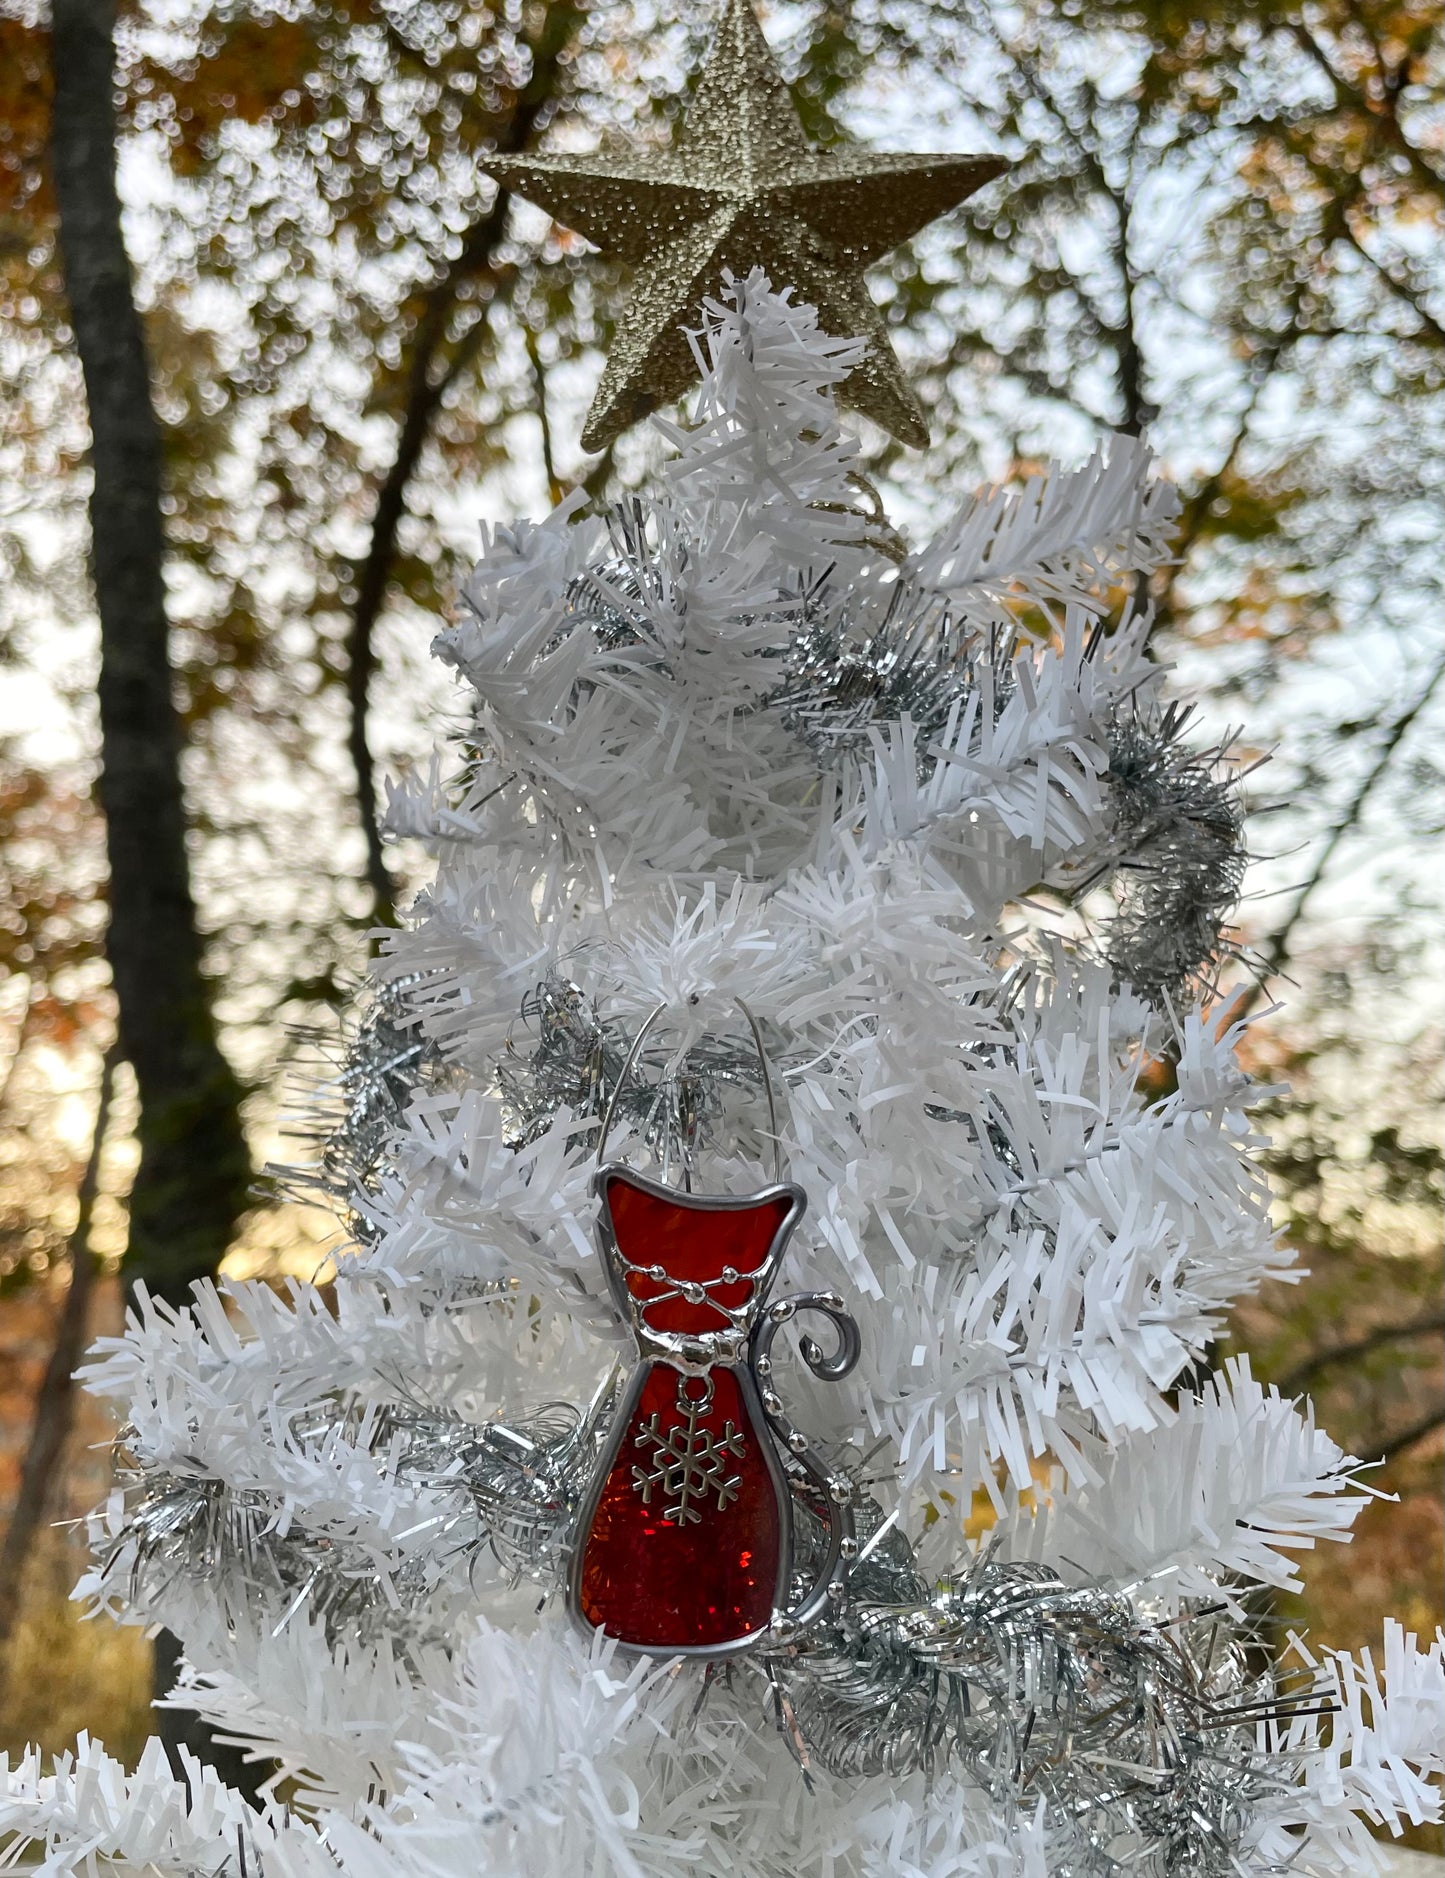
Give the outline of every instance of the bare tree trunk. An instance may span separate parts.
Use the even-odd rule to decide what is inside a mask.
[[[52,148],[61,248],[76,347],[84,373],[92,437],[92,564],[101,631],[99,698],[103,766],[97,790],[107,825],[111,915],[106,947],[119,1003],[119,1046],[137,1076],[140,1162],[132,1195],[126,1276],[175,1301],[186,1297],[192,1279],[214,1270],[246,1205],[250,1166],[239,1117],[240,1088],[218,1045],[190,884],[180,758],[183,736],[172,692],[163,567],[161,439],[151,400],[143,333],[132,290],[115,177],[114,0],[54,0],[52,29],[54,89]]]
[[[36,1398],[31,1432],[23,1460],[16,1500],[0,1551],[0,1652],[10,1639],[20,1606],[26,1566],[55,1484],[55,1475],[72,1427],[74,1402],[73,1375],[84,1348],[94,1269],[89,1240],[101,1158],[109,1120],[116,1052],[113,1046],[104,1059],[93,1138],[79,1189],[77,1219],[69,1240],[70,1281],[56,1327],[55,1339]]]
[[[251,1169],[239,1115],[240,1087],[219,1046],[190,883],[180,759],[184,736],[173,697],[165,600],[161,437],[151,398],[143,329],[134,298],[115,177],[115,0],[53,0],[52,19],[53,114],[51,140],[61,251],[75,342],[84,374],[92,439],[92,566],[101,633],[99,700],[102,769],[97,790],[106,823],[111,896],[107,949],[119,1006],[118,1047],[137,1079],[139,1164],[131,1196],[126,1278],[173,1302],[185,1300],[192,1280],[214,1271],[246,1206]],[[207,1740],[197,1740],[195,1720],[163,1710],[158,1727],[172,1754],[182,1738],[217,1762],[227,1757]],[[155,1689],[161,1695],[174,1683],[175,1641],[162,1634],[155,1653]]]

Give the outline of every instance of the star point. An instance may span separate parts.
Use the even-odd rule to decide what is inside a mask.
[[[488,158],[482,165],[497,181],[634,268],[633,283],[581,442],[590,452],[604,449],[621,431],[684,393],[697,372],[685,330],[706,297],[718,295],[726,272],[744,277],[755,266],[814,306],[827,331],[867,339],[866,353],[841,389],[842,399],[915,448],[928,443],[927,421],[887,338],[885,322],[865,286],[862,270],[1005,170],[1003,159],[985,156],[881,154],[852,147],[821,150],[812,147],[749,0],[728,0],[679,140],[671,151],[614,156],[562,154]]]

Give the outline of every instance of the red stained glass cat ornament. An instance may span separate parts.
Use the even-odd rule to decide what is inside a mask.
[[[575,1616],[627,1648],[661,1654],[727,1656],[798,1628],[823,1608],[853,1549],[849,1485],[820,1466],[787,1420],[772,1382],[771,1344],[779,1328],[803,1310],[823,1313],[838,1331],[837,1353],[827,1358],[810,1337],[800,1339],[800,1352],[813,1374],[832,1380],[847,1374],[859,1353],[857,1328],[834,1294],[807,1293],[768,1305],[767,1295],[806,1200],[800,1188],[783,1182],[743,1196],[685,1193],[610,1162],[594,1176],[601,1207],[600,1248],[612,1296],[637,1345],[638,1358],[580,1513],[568,1589]],[[817,1512],[829,1535],[801,1585],[794,1560],[795,1508],[800,1500]]]

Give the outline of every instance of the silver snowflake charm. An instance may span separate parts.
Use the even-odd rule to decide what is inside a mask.
[[[651,1506],[654,1489],[660,1490],[663,1502],[662,1520],[680,1526],[702,1522],[701,1505],[714,1495],[719,1511],[736,1499],[742,1476],[727,1472],[729,1457],[741,1458],[746,1451],[743,1435],[731,1420],[726,1421],[720,1435],[699,1426],[712,1406],[714,1391],[710,1375],[692,1380],[703,1384],[701,1396],[689,1394],[689,1377],[679,1375],[676,1406],[683,1419],[662,1428],[659,1412],[654,1410],[634,1435],[634,1445],[648,1449],[649,1468],[635,1464],[632,1483],[646,1505]]]

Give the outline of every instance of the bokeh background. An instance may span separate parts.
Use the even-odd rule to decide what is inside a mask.
[[[1322,1422],[1377,1469],[1354,1545],[1303,1556],[1301,1594],[1278,1599],[1273,1619],[1337,1646],[1373,1643],[1389,1610],[1419,1630],[1440,1622],[1444,1415],[1440,1108],[1445,505],[1445,9],[1435,0],[1168,0],[1121,6],[1086,0],[803,0],[760,8],[817,141],[864,137],[885,148],[1004,151],[1012,173],[874,272],[903,356],[933,416],[934,447],[915,456],[870,433],[874,473],[896,519],[920,529],[978,480],[1018,480],[1051,455],[1077,462],[1108,428],[1146,434],[1186,496],[1176,562],[1154,586],[1158,652],[1199,703],[1194,732],[1247,770],[1252,869],[1221,997],[1249,1005],[1251,1066],[1291,1090],[1266,1112],[1279,1224],[1309,1274],[1242,1307],[1213,1355],[1250,1348],[1258,1374],[1315,1397]],[[260,1173],[308,1151],[286,1129],[337,1040],[377,925],[394,920],[425,873],[422,857],[375,834],[385,774],[429,761],[458,707],[427,646],[476,547],[478,524],[537,514],[574,484],[615,497],[645,478],[660,446],[639,434],[593,460],[576,443],[620,286],[615,272],[536,211],[498,197],[476,166],[488,146],[585,148],[610,135],[664,141],[704,49],[714,6],[458,0],[124,0],[115,29],[119,188],[164,452],[167,611],[204,998],[226,1069],[205,1098],[242,1131],[258,1186],[212,1199],[213,1228],[168,1275],[317,1273],[337,1251],[332,1225]],[[88,567],[87,412],[56,241],[49,23],[37,0],[0,0],[0,1504],[0,1747],[68,1745],[82,1727],[133,1754],[149,1728],[150,1644],[68,1601],[84,1548],[74,1522],[109,1489],[111,1428],[67,1378],[87,1340],[120,1324],[148,1118],[114,1030],[105,831],[97,808],[99,631]]]

